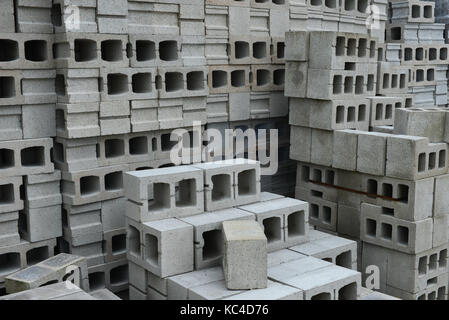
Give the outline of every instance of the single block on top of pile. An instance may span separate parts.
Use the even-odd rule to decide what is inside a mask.
[[[256,221],[246,220],[240,221],[227,221],[223,222],[223,240],[224,244],[223,267],[226,283],[226,287],[231,290],[258,289],[266,288],[268,280],[267,275],[267,239],[259,224]]]

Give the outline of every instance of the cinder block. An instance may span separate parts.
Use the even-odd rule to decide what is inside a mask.
[[[56,238],[62,236],[61,206],[59,205],[37,208],[31,208],[25,207],[25,209],[20,216],[20,233],[22,238],[30,242],[34,242]]]
[[[223,241],[224,247],[223,262],[223,266],[227,288],[231,290],[254,289],[267,288],[267,239],[260,226],[256,221],[223,221]]]
[[[396,134],[417,136],[426,137],[428,138],[430,142],[440,142],[444,141],[444,132],[446,116],[446,112],[441,109],[432,109],[408,108],[406,109],[401,109],[396,112],[396,116],[394,126],[395,127],[394,132]]]
[[[240,207],[238,208],[252,213],[256,216],[256,220],[263,228],[268,241],[268,251],[270,252],[305,242],[307,241],[309,213],[309,208],[308,203],[299,200],[287,198],[283,198]]]
[[[128,268],[128,261],[126,260],[119,261],[88,267],[90,288],[92,291],[97,290],[102,288],[106,288],[114,293],[117,293],[128,289],[129,286],[128,281],[128,277],[129,273]]]
[[[357,171],[364,173],[382,176],[385,175],[386,168],[387,150],[387,139],[389,135],[383,133],[373,132],[361,132],[358,134],[357,153]]]
[[[128,208],[135,207],[136,212],[127,209],[127,216],[138,221],[148,221],[171,217],[183,217],[204,212],[203,185],[203,174],[202,170],[191,166],[179,166],[177,167],[131,172],[125,173],[125,189],[126,197],[133,202],[128,202]]]
[[[222,228],[222,222],[226,221],[245,220],[254,220],[255,218],[253,214],[239,209],[232,208],[230,209],[225,209],[185,218],[179,219],[194,227],[195,265],[196,270],[212,267],[221,263],[223,255]]]
[[[194,255],[193,226],[179,220],[171,218],[134,225],[133,229],[128,227],[128,248],[136,248],[138,252],[141,245],[141,252],[140,258],[137,254],[131,254],[134,250],[128,250],[128,259],[158,276],[163,278],[186,272],[192,271],[194,264]],[[133,236],[136,231],[142,234]],[[141,230],[136,229],[137,226]],[[139,239],[141,244],[139,246]]]

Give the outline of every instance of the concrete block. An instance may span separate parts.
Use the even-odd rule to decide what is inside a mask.
[[[358,134],[357,149],[357,166],[356,171],[364,173],[382,176],[385,175],[386,165],[387,139],[389,135],[383,133],[371,132],[361,132]]]
[[[255,218],[253,214],[239,209],[232,208],[230,209],[225,209],[185,218],[179,219],[193,226],[194,230],[195,270],[198,270],[215,266],[221,263],[223,257],[222,224],[224,221],[247,220],[254,220]]]
[[[254,289],[267,288],[267,239],[260,226],[256,221],[223,221],[223,241],[224,245],[223,266],[227,288],[231,290]]]

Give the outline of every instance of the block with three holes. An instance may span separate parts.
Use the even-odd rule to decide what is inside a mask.
[[[267,238],[268,242],[268,252],[286,248],[306,242],[309,228],[308,222],[309,218],[309,204],[306,202],[289,198],[284,198],[238,207],[241,209],[254,214],[256,219],[262,227]]]

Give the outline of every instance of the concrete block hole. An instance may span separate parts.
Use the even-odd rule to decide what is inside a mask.
[[[222,255],[223,251],[223,247],[222,232],[221,230],[210,230],[212,231],[207,231],[202,234],[204,242],[203,250],[202,255],[204,261],[210,260],[218,258]]]

